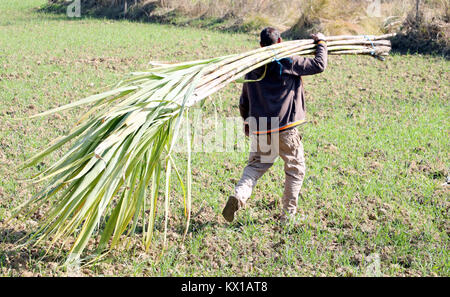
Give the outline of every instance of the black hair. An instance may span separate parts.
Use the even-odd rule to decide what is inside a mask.
[[[281,37],[280,32],[276,29],[272,27],[268,27],[264,29],[263,29],[260,34],[260,42],[261,46],[269,46],[274,44],[278,42],[279,38]]]

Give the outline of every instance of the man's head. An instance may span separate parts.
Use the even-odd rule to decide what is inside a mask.
[[[263,29],[260,34],[260,43],[261,47],[264,47],[272,45],[278,43],[282,42],[282,39],[279,31],[276,29],[272,27],[268,27],[264,29]]]

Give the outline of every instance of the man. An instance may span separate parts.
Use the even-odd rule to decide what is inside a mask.
[[[327,47],[324,34],[319,33],[312,36],[317,46],[315,58],[296,57],[280,59],[275,58],[274,61],[247,74],[240,100],[240,113],[244,120],[244,128],[247,136],[251,135],[252,147],[247,165],[240,180],[236,186],[234,195],[230,196],[222,213],[225,219],[230,222],[234,219],[235,212],[244,206],[258,180],[273,164],[278,154],[284,161],[285,180],[284,193],[282,200],[283,211],[280,217],[281,223],[292,222],[297,211],[298,198],[305,174],[305,164],[303,147],[299,133],[296,126],[305,122],[305,95],[301,77],[305,75],[311,75],[323,72],[327,65]],[[260,47],[270,46],[277,43],[281,43],[282,39],[278,30],[268,27],[263,30],[260,35]],[[264,149],[263,143],[269,146],[269,150]],[[276,49],[272,49],[276,55]]]

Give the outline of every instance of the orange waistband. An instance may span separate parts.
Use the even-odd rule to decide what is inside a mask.
[[[284,126],[279,128],[271,129],[273,130],[261,131],[256,131],[252,133],[257,135],[261,134],[265,134],[275,132],[281,131],[295,126],[299,125],[303,123],[306,123],[306,120],[300,120],[295,122]]]

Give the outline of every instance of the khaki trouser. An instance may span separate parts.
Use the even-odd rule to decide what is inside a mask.
[[[271,134],[253,135],[251,140],[252,148],[247,165],[244,170],[242,177],[235,188],[235,196],[239,201],[239,207],[243,207],[250,196],[259,178],[272,166],[278,155],[284,160],[285,182],[283,199],[282,197],[283,216],[296,214],[297,209],[298,197],[301,189],[305,173],[305,165],[303,145],[301,141],[301,136],[296,128],[291,129]]]

